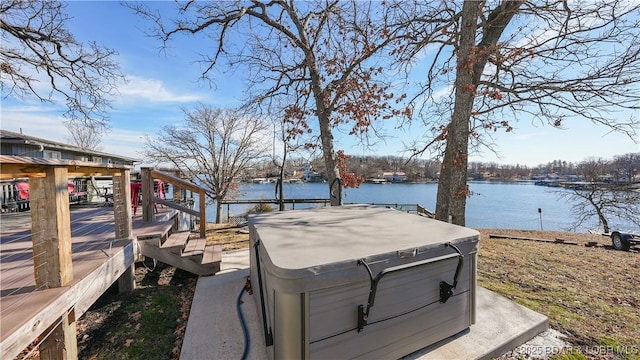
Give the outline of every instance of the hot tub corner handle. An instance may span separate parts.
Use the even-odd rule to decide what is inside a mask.
[[[377,282],[374,278],[371,270],[369,266],[364,259],[360,259],[356,264],[364,266],[368,274],[370,281],[370,288],[367,303],[366,312],[364,306],[365,305],[359,305],[357,311],[357,332],[361,332],[364,327],[367,324],[368,314],[375,300],[375,295],[377,287]]]
[[[397,272],[424,265],[458,257],[458,262],[452,285],[444,281],[440,281],[440,302],[445,303],[453,294],[453,290],[457,285],[458,281],[464,262],[464,257],[459,249],[454,245],[449,242],[444,247],[450,247],[454,249],[456,253],[441,256],[433,258],[386,268],[382,270],[374,277],[371,269],[364,259],[357,260],[357,265],[361,265],[365,267],[370,280],[370,288],[366,307],[363,305],[359,305],[357,311],[357,331],[360,333],[367,324],[370,311],[374,304],[378,284],[385,275],[393,272]]]
[[[459,249],[454,245],[449,242],[444,245],[452,248],[456,251],[458,259],[458,263],[454,277],[453,283],[451,285],[444,281],[440,281],[440,303],[446,303],[449,298],[453,295],[453,289],[456,288],[461,271],[464,264],[464,257]]]

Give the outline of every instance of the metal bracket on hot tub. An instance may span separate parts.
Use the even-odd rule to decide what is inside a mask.
[[[363,258],[356,263],[365,267],[370,279],[370,289],[366,309],[363,304],[358,306],[358,325],[357,329],[359,333],[367,324],[370,311],[374,304],[378,284],[383,277],[390,273],[397,272],[421,266],[454,258],[458,258],[458,263],[454,277],[453,284],[451,285],[443,281],[440,282],[440,302],[445,303],[453,294],[453,290],[457,285],[459,276],[464,263],[464,257],[459,249],[451,243],[446,243],[445,246],[453,248],[456,252],[455,253],[396,266],[383,269],[374,277],[370,267]]]

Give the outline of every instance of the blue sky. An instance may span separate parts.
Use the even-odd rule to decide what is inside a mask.
[[[120,96],[115,99],[110,116],[112,130],[102,141],[102,151],[142,159],[143,136],[156,134],[163,125],[181,124],[183,120],[182,106],[191,109],[199,102],[213,106],[232,107],[238,105],[242,99],[243,81],[239,74],[220,74],[214,88],[197,81],[201,71],[197,62],[199,52],[205,51],[209,43],[205,40],[184,38],[171,42],[167,52],[160,51],[160,40],[148,37],[144,32],[152,25],[115,1],[75,1],[69,3],[66,12],[72,18],[68,23],[68,28],[80,42],[95,41],[118,52],[117,60],[130,82],[119,87]],[[611,158],[615,155],[640,151],[639,138],[635,142],[625,135],[610,132],[608,128],[577,119],[567,121],[563,131],[522,119],[514,124],[514,131],[510,133],[497,132],[494,137],[499,157],[489,151],[474,155],[469,160],[534,166],[558,159],[575,162],[591,157]],[[43,104],[34,99],[19,100],[4,98],[1,107],[1,129],[19,132],[20,127],[25,134],[63,142],[69,137],[62,123],[63,106]],[[400,155],[404,144],[423,131],[416,125],[399,131],[392,130],[395,124],[389,124],[386,131],[393,137],[381,142],[372,149],[363,150],[357,142],[345,136],[336,136],[336,148],[354,155]],[[153,2],[153,7],[161,6],[171,10],[172,2]],[[630,116],[630,112],[612,116]]]

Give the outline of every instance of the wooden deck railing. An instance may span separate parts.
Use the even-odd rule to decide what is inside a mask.
[[[77,161],[45,159],[0,155],[0,179],[29,178],[31,214],[31,238],[32,242],[35,283],[35,289],[49,289],[70,286],[73,280],[72,246],[68,183],[70,177],[108,175],[113,177],[114,212],[115,224],[114,239],[133,239],[130,185],[130,167],[125,165],[103,164]],[[10,347],[14,353],[8,353],[6,348],[2,350],[2,357],[13,358],[34,339],[30,335],[48,334],[39,346],[41,359],[77,358],[77,348],[75,323],[76,319],[75,303],[69,303],[62,314],[49,314],[46,321],[39,321],[14,338],[19,338],[23,342],[12,342]],[[133,259],[135,255],[131,254],[132,258],[127,260],[126,270],[119,280],[121,290],[132,290],[134,285],[134,268]]]
[[[206,237],[206,189],[180,177],[156,169],[141,167],[142,187],[142,199],[143,221],[151,223],[154,219],[154,202],[189,214],[194,216],[199,217],[199,231],[200,237]],[[180,205],[174,201],[170,201],[154,196],[153,183],[154,178],[170,184],[174,185],[174,194],[180,193],[175,189],[183,189],[191,191],[199,195],[199,211]]]

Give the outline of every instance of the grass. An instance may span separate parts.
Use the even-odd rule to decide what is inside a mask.
[[[215,244],[219,244],[223,245],[223,250],[226,251],[247,248],[249,245],[249,241],[248,232],[241,227],[229,224],[208,224],[206,232],[207,240],[207,245]]]
[[[553,360],[586,360],[586,358],[579,350],[575,349],[574,349],[569,350],[569,351],[554,355],[550,358]]]
[[[104,294],[78,322],[79,338],[79,358],[100,360],[115,359],[178,359],[183,336],[197,277],[164,264],[159,263],[152,270],[140,265],[136,270],[136,289],[131,293],[118,294],[116,286]]]
[[[630,359],[640,359],[640,269],[640,255],[636,253],[615,251],[602,247],[583,247],[587,241],[609,242],[606,238],[595,235],[560,233],[565,239],[578,242],[579,246],[562,245],[519,240],[489,238],[489,233],[506,232],[501,230],[482,230],[478,266],[479,285],[501,294],[525,306],[548,316],[551,327],[567,335],[567,339],[575,348],[588,356],[591,350],[604,350],[606,355]],[[529,232],[528,237],[554,239],[553,233]],[[579,358],[575,352],[558,355],[566,359]]]

